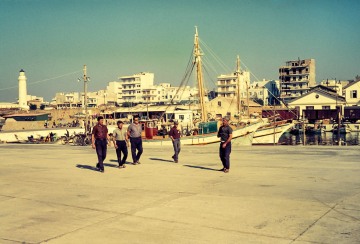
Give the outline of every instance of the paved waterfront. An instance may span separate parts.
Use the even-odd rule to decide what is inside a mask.
[[[110,148],[104,175],[92,169],[96,163],[96,153],[89,147],[46,145],[1,144],[0,149],[0,243],[160,243],[360,243],[360,147],[290,146],[260,146],[233,148],[230,173],[226,174],[215,170],[220,168],[217,145],[183,147],[180,156],[180,164],[171,163],[172,147],[146,147],[140,165],[127,165],[127,169],[116,169],[114,147]]]

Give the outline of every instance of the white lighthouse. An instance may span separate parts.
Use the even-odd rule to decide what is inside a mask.
[[[26,81],[27,79],[25,75],[25,71],[22,69],[21,68],[20,73],[18,78],[19,86],[19,97],[18,101],[19,103],[19,107],[22,109],[29,109],[28,105],[27,104],[27,86]]]

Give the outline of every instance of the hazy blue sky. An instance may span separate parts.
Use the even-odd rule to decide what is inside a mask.
[[[237,54],[250,70],[259,79],[278,79],[278,68],[288,60],[312,58],[316,59],[316,78],[318,82],[325,78],[352,79],[360,72],[360,0],[189,0],[68,0],[0,0],[0,101],[16,101],[19,70],[25,69],[28,80],[28,94],[42,96],[49,101],[57,92],[82,91],[83,84],[77,82],[77,78],[82,76],[82,68],[86,63],[91,80],[88,90],[93,91],[105,88],[108,82],[116,80],[120,76],[130,75],[144,71],[155,73],[155,83],[168,82],[174,85],[179,85],[185,71],[192,50],[194,34],[194,25],[198,26],[200,37],[229,69],[221,69],[211,78],[215,81],[217,75],[231,72],[235,67],[235,61]],[[206,58],[211,55],[204,50]],[[214,86],[209,82],[208,88]]]

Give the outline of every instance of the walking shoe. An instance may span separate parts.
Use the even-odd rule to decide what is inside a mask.
[[[138,164],[141,164],[140,161],[135,162]]]
[[[173,162],[178,163],[178,161],[176,160]]]
[[[229,169],[226,169],[225,167],[224,172],[225,173],[229,173]]]

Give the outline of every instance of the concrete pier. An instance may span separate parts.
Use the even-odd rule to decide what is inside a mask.
[[[360,243],[360,147],[296,146],[237,146],[232,149],[230,174],[218,171],[222,166],[218,158],[218,145],[194,146],[183,146],[177,165],[171,161],[172,146],[157,147],[145,146],[140,165],[128,165],[124,170],[116,168],[116,155],[113,147],[109,148],[105,166],[105,174],[95,170],[96,152],[90,147],[50,145],[0,144],[0,243],[181,243]],[[131,153],[127,159],[131,162]]]

